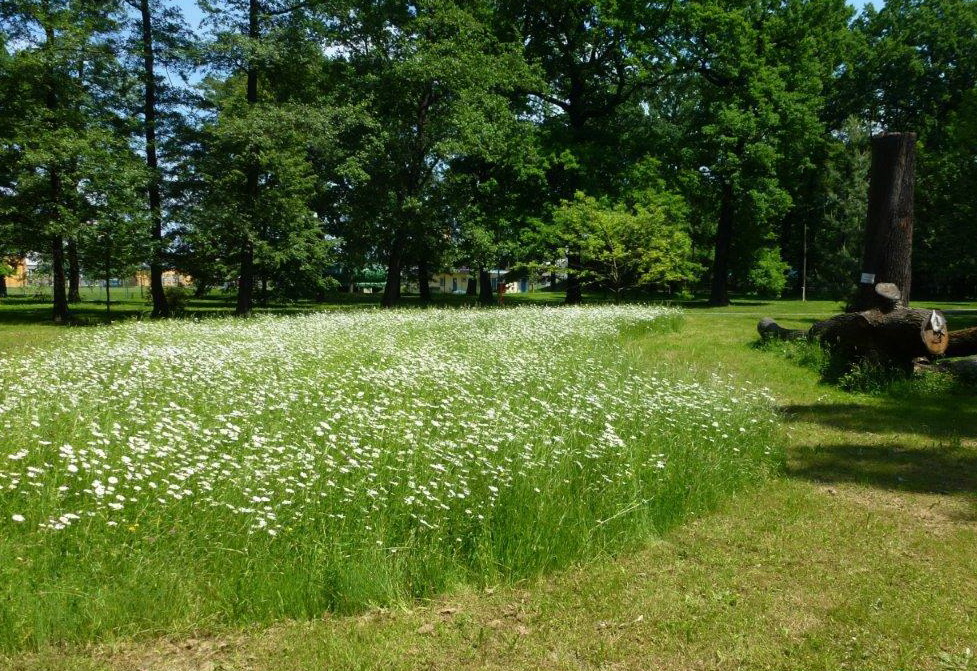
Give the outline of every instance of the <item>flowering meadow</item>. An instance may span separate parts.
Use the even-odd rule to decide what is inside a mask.
[[[782,460],[766,392],[742,387],[720,378],[704,381],[649,369],[630,345],[641,338],[668,338],[680,326],[681,314],[668,308],[632,307],[356,312],[195,322],[138,323],[72,332],[55,348],[0,361],[0,646],[13,649],[69,640],[89,640],[114,633],[161,633],[289,617],[313,617],[409,599],[465,584],[482,585],[527,576],[626,548],[664,530],[778,467]]]

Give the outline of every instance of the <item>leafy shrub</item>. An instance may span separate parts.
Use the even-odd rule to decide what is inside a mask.
[[[190,288],[181,286],[169,286],[164,288],[164,295],[168,306],[172,314],[179,314],[185,311],[187,304],[194,292]]]
[[[751,292],[764,297],[779,297],[787,285],[787,272],[789,268],[788,264],[782,260],[779,248],[760,248],[756,254],[753,266],[748,275],[748,283]]]

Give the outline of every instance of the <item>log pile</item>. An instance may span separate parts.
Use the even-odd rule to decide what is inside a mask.
[[[948,331],[945,317],[939,310],[913,309],[906,306],[897,287],[889,282],[875,285],[875,307],[859,312],[840,314],[815,324],[807,331],[783,328],[770,318],[765,318],[756,326],[762,339],[792,340],[803,338],[830,346],[837,352],[852,360],[867,359],[885,361],[911,371],[914,361],[921,358],[930,359],[947,354],[950,344],[954,342],[953,333]],[[967,334],[967,339],[958,338],[956,344],[961,351],[965,343],[977,344],[977,328],[956,333]]]

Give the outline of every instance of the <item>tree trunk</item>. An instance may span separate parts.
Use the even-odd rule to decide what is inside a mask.
[[[492,305],[494,302],[490,273],[483,268],[480,268],[478,272],[479,296],[479,303],[484,306]]]
[[[65,274],[64,241],[62,235],[55,235],[51,238],[53,285],[53,321],[58,324],[66,324],[69,320],[68,304],[65,284],[66,280]]]
[[[395,238],[394,244],[389,257],[387,271],[387,275],[383,295],[381,301],[381,307],[390,308],[394,307],[398,304],[401,297],[402,245],[402,236],[398,234]]]
[[[7,285],[6,280],[6,276],[0,273],[0,298],[6,298],[8,295]]]
[[[238,286],[238,292],[235,313],[238,316],[247,316],[252,312],[253,304],[253,293],[255,280],[254,267],[254,248],[252,243],[246,242],[242,254],[241,265]]]
[[[567,252],[567,263],[568,273],[566,283],[566,292],[564,304],[569,305],[577,305],[582,303],[582,286],[579,272],[582,268],[582,260],[579,252]]]
[[[61,194],[63,189],[59,168],[52,164],[49,168],[49,177],[52,218],[52,229],[60,231],[51,236],[53,287],[53,321],[58,324],[66,324],[69,320],[69,314],[67,296],[65,289],[64,239],[61,231],[61,224],[59,212]],[[45,98],[46,109],[54,115],[58,108],[57,88],[52,76],[48,83]],[[50,24],[44,27],[46,40],[44,47],[49,50],[55,50],[55,30]]]
[[[977,355],[977,327],[973,327],[967,329],[952,331],[949,334],[949,343],[944,356],[951,357],[960,357]]]
[[[903,304],[908,306],[911,286],[911,265],[914,195],[915,133],[890,133],[872,137],[872,155],[865,239],[862,259],[860,283],[850,310],[859,311],[873,307],[876,299],[875,285],[879,283],[895,284],[901,292]]]
[[[245,239],[242,245],[240,274],[236,309],[235,314],[241,317],[250,314],[253,308],[253,296],[255,280],[254,257],[254,243],[251,237],[256,227],[253,220],[247,223],[249,230],[245,232]],[[252,216],[256,213],[259,195],[259,168],[256,157],[250,155],[246,171],[246,193]],[[249,0],[248,27],[248,37],[251,41],[252,48],[256,48],[259,37],[259,14],[260,8],[258,0]],[[251,107],[258,102],[258,71],[254,62],[249,62],[246,74],[246,100]]]
[[[467,281],[466,295],[471,296],[477,296],[477,286],[478,284],[476,278],[470,275]]]
[[[431,294],[429,282],[430,278],[430,273],[427,259],[422,256],[418,263],[418,277],[420,301],[423,303],[429,303],[431,300]]]
[[[69,238],[67,242],[68,278],[68,288],[67,299],[69,303],[76,303],[81,302],[80,289],[80,269],[77,245],[75,238]]]
[[[156,90],[154,56],[154,41],[149,0],[140,0],[140,7],[142,30],[142,45],[144,72],[144,115],[146,150],[146,161],[149,172],[148,195],[151,224],[150,234],[152,245],[152,251],[150,261],[150,291],[153,305],[152,318],[165,318],[170,316],[170,307],[166,299],[162,278],[163,274],[162,257],[162,202],[158,160],[156,134]]]
[[[916,310],[900,306],[889,312],[874,309],[857,313],[846,313],[818,323],[811,327],[809,334],[822,342],[836,346],[854,357],[878,353],[899,364],[909,364],[914,358],[944,355],[948,342],[945,319],[940,312],[933,310]]]
[[[111,309],[111,296],[110,291],[111,269],[111,240],[107,240],[105,247],[105,261],[104,270],[106,301],[106,311],[107,315],[110,315]]]
[[[728,293],[729,260],[733,234],[734,204],[734,196],[732,184],[725,181],[722,191],[720,207],[720,212],[715,244],[710,298],[709,305],[716,306],[725,306],[730,304]]]

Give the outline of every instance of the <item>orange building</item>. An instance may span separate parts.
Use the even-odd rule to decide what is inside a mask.
[[[21,288],[26,286],[30,273],[33,271],[35,264],[29,264],[28,259],[24,258],[13,259],[7,258],[4,263],[13,267],[13,274],[6,277],[6,285],[8,289],[15,288]]]
[[[192,277],[173,270],[168,270],[163,272],[162,281],[164,287],[176,286],[185,287],[192,285]],[[140,287],[149,288],[150,284],[150,275],[148,270],[138,270],[135,275],[135,286]]]

